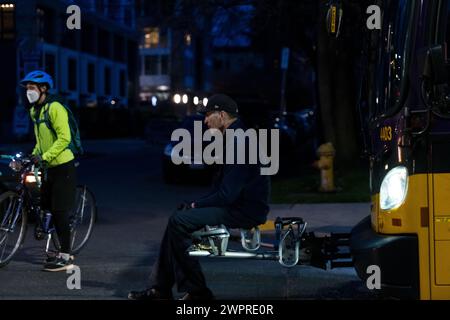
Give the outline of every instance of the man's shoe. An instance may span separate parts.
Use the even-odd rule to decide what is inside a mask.
[[[60,257],[56,257],[55,259],[50,261],[44,265],[44,271],[52,272],[56,272],[70,270],[74,267],[72,259],[66,260],[64,258]]]
[[[187,293],[182,297],[178,300],[189,301],[207,301],[214,300],[214,297],[212,293],[210,292],[206,292],[208,293],[197,294],[191,293]]]
[[[131,300],[172,300],[173,298],[171,294],[164,294],[157,290],[153,288],[149,289],[147,289],[143,291],[131,291],[128,295],[128,299]]]

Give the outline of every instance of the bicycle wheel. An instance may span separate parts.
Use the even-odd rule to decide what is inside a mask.
[[[24,240],[27,227],[27,216],[20,200],[19,195],[13,192],[7,192],[0,195],[0,268],[8,264],[19,249]]]
[[[71,227],[71,254],[78,254],[86,244],[92,233],[97,214],[97,210],[94,195],[86,186],[78,186],[76,190],[76,199],[74,213],[70,219]],[[55,231],[52,236],[52,237],[55,248],[60,252],[60,242]]]

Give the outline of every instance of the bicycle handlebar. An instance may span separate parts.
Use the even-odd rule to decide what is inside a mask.
[[[7,159],[11,161],[12,162],[14,161],[19,163],[21,167],[20,170],[13,170],[15,171],[24,173],[24,172],[28,170],[30,172],[34,170],[36,175],[39,170],[43,170],[47,169],[45,165],[41,165],[39,166],[34,163],[31,159],[31,156],[24,156],[20,154],[15,155],[17,156],[7,155],[0,155],[0,159]]]

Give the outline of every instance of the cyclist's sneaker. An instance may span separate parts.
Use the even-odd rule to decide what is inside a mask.
[[[44,265],[44,271],[53,272],[64,271],[72,269],[74,267],[73,262],[73,260],[69,258],[68,260],[65,259],[59,256],[54,259],[54,260],[49,262]]]

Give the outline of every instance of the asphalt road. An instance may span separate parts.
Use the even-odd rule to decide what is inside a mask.
[[[0,299],[124,299],[129,290],[145,288],[150,269],[157,253],[160,239],[168,218],[177,203],[185,199],[194,199],[208,189],[201,186],[168,186],[163,183],[160,169],[161,146],[150,146],[140,141],[111,141],[90,143],[87,147],[92,156],[82,162],[79,171],[79,181],[90,186],[97,198],[99,218],[92,237],[86,248],[77,256],[76,263],[81,269],[81,290],[68,290],[66,283],[69,275],[65,273],[42,273],[45,243],[34,240],[31,225],[24,246],[9,265],[0,270]],[[370,299],[375,296],[365,288],[351,268],[327,271],[301,266],[289,269],[284,268],[276,262],[240,260],[210,260],[202,260],[202,265],[209,285],[218,299]]]

